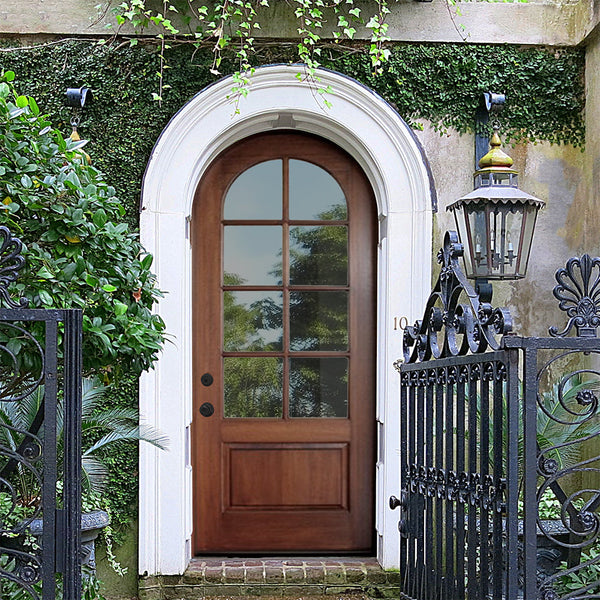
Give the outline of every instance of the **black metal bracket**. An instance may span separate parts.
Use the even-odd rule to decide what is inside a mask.
[[[499,115],[503,108],[505,103],[505,95],[489,92],[484,92],[480,98],[480,102],[475,114],[476,127],[475,128],[475,170],[479,169],[479,160],[489,151],[489,134],[487,126],[490,119],[490,115]]]

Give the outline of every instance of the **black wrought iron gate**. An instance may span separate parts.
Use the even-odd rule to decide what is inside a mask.
[[[34,600],[79,600],[81,596],[81,549],[80,534],[81,512],[81,353],[82,318],[80,310],[54,310],[28,309],[26,300],[15,302],[8,295],[7,286],[16,280],[23,263],[21,244],[5,227],[0,227],[0,297],[5,307],[0,309],[0,599],[29,596]],[[37,538],[30,534],[35,521],[43,533]]]
[[[402,592],[405,598],[446,600],[600,598],[600,412],[600,342],[595,335],[600,322],[600,259],[574,258],[558,273],[554,294],[570,319],[563,332],[550,327],[550,338],[513,336],[510,314],[506,309],[493,309],[488,298],[475,292],[458,266],[462,248],[455,233],[450,232],[438,257],[442,272],[427,304],[424,318],[405,331],[403,360],[397,364],[401,379],[401,495],[390,499],[391,508],[400,508]],[[565,337],[575,326],[577,337]]]

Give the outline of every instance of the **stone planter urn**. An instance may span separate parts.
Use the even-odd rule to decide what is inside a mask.
[[[88,513],[83,513],[81,516],[82,565],[88,567],[94,574],[96,569],[95,554],[95,541],[102,529],[110,524],[110,517],[104,510],[95,510]],[[29,527],[31,534],[37,538],[41,538],[43,527],[43,519],[39,518],[32,521]]]

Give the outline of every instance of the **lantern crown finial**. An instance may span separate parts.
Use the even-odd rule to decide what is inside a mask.
[[[487,154],[482,157],[479,162],[479,169],[498,168],[510,168],[513,164],[513,159],[504,152],[501,148],[501,142],[499,134],[499,127],[497,123],[494,127],[494,132],[490,141],[490,149]]]

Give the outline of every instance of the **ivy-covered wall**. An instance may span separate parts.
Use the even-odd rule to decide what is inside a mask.
[[[450,127],[462,133],[473,130],[473,117],[481,92],[490,90],[501,91],[507,95],[507,105],[502,117],[504,135],[517,140],[545,141],[581,146],[584,139],[584,51],[576,48],[568,49],[520,48],[509,46],[454,44],[406,44],[395,47],[382,75],[373,76],[367,56],[357,47],[355,53],[326,51],[321,58],[325,66],[353,77],[375,90],[396,107],[402,117],[413,125],[420,118],[442,128]],[[91,42],[66,41],[56,45],[0,53],[1,67],[15,71],[22,93],[34,96],[44,111],[49,113],[54,124],[69,132],[70,109],[64,107],[64,92],[67,87],[89,86],[94,92],[94,101],[84,112],[79,132],[91,142],[86,149],[92,155],[95,165],[104,171],[128,207],[127,220],[136,223],[141,180],[152,147],[171,116],[187,101],[216,78],[210,73],[212,54],[208,51],[196,51],[184,46],[169,51],[166,81],[171,87],[163,93],[164,99],[161,106],[150,97],[157,85],[158,53],[156,47],[101,46]],[[259,59],[265,64],[288,61],[291,55],[286,47],[265,46]],[[220,69],[225,73],[232,65],[223,64]]]

